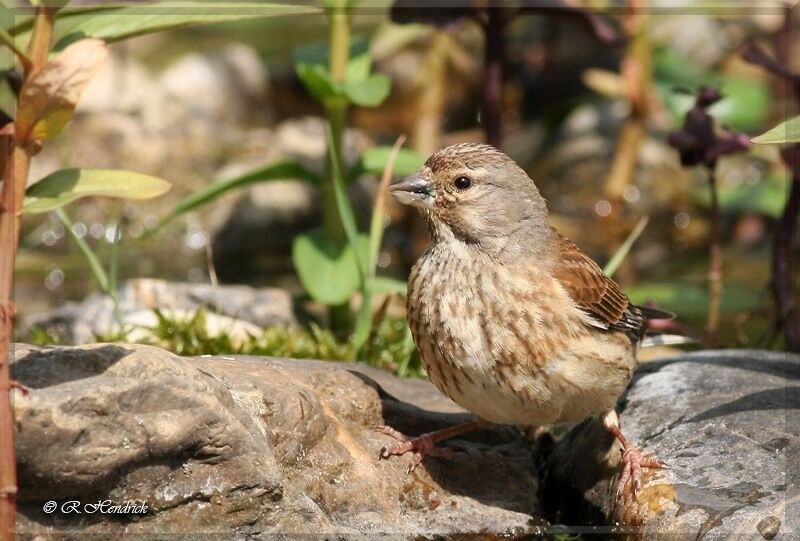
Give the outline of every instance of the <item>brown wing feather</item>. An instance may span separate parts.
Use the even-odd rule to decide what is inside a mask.
[[[645,320],[640,310],[632,304],[616,283],[605,275],[600,267],[580,250],[576,245],[556,232],[557,251],[560,255],[553,273],[555,277],[567,291],[576,303],[604,328],[623,331],[638,339],[642,332]]]

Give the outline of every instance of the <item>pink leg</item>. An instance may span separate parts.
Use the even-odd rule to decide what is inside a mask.
[[[398,444],[382,447],[379,452],[379,459],[386,459],[394,455],[398,456],[411,452],[412,458],[407,469],[408,474],[412,472],[421,462],[425,456],[434,456],[448,459],[452,458],[452,450],[436,447],[436,443],[446,439],[472,432],[482,427],[481,421],[475,420],[411,438],[388,426],[377,426],[378,431],[398,440]]]
[[[643,468],[661,469],[667,467],[665,462],[653,456],[652,452],[642,451],[630,443],[620,430],[618,418],[615,411],[611,410],[604,415],[602,419],[604,425],[617,439],[623,445],[622,456],[623,468],[617,484],[616,497],[620,499],[626,487],[630,482],[635,499],[642,484]]]

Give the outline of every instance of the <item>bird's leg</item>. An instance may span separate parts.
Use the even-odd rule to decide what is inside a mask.
[[[398,444],[382,447],[379,452],[379,459],[385,459],[395,455],[399,456],[411,452],[412,458],[407,469],[409,474],[419,465],[425,456],[433,456],[452,459],[452,449],[436,447],[437,442],[457,436],[469,433],[481,428],[485,425],[478,419],[472,421],[456,425],[439,430],[423,434],[412,439],[389,426],[380,426],[375,429],[397,440]]]
[[[662,469],[666,467],[666,463],[656,457],[650,452],[645,452],[630,443],[620,430],[618,416],[614,410],[610,410],[601,417],[603,424],[616,438],[622,445],[622,456],[623,468],[617,484],[616,494],[617,498],[621,498],[627,484],[631,483],[634,497],[636,497],[642,484],[642,468]]]

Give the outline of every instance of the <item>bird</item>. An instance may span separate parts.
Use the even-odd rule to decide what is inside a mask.
[[[617,485],[617,497],[630,485],[635,496],[641,487],[643,468],[664,468],[667,464],[650,453],[641,450],[623,435],[614,406],[627,387],[637,366],[636,353],[650,319],[670,318],[666,312],[633,304],[619,287],[591,258],[549,224],[547,203],[528,174],[501,150],[485,144],[462,143],[449,146],[431,155],[415,174],[388,187],[398,202],[418,208],[427,220],[431,242],[410,271],[407,294],[407,316],[410,330],[431,382],[445,395],[476,416],[474,420],[412,438],[386,425],[377,429],[397,441],[380,449],[379,459],[410,453],[409,474],[427,456],[452,457],[452,450],[436,446],[437,442],[495,424],[533,426],[574,423],[596,415],[621,444],[622,466]]]

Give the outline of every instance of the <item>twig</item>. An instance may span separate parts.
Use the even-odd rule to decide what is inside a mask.
[[[708,287],[709,292],[707,322],[706,327],[708,344],[715,345],[719,325],[722,288],[721,220],[715,171],[714,165],[707,168],[709,175],[709,183],[711,199],[710,204],[710,216],[711,230],[709,248]]]
[[[649,38],[644,31],[647,23],[646,4],[645,0],[627,0],[628,11],[624,17],[622,26],[628,42],[621,68],[621,73],[625,87],[627,100],[630,105],[630,113],[621,130],[610,170],[604,184],[604,194],[611,200],[620,200],[625,189],[632,183],[640,149],[646,135],[646,123],[649,112],[649,103],[651,99],[651,58],[652,54]]]
[[[773,268],[772,285],[776,306],[776,323],[782,327],[786,338],[788,349],[794,352],[800,352],[800,316],[794,301],[794,275],[793,246],[794,236],[798,226],[798,215],[800,215],[800,152],[800,146],[795,145],[782,151],[782,156],[792,172],[791,186],[788,198],[782,214],[776,225],[773,249]]]

